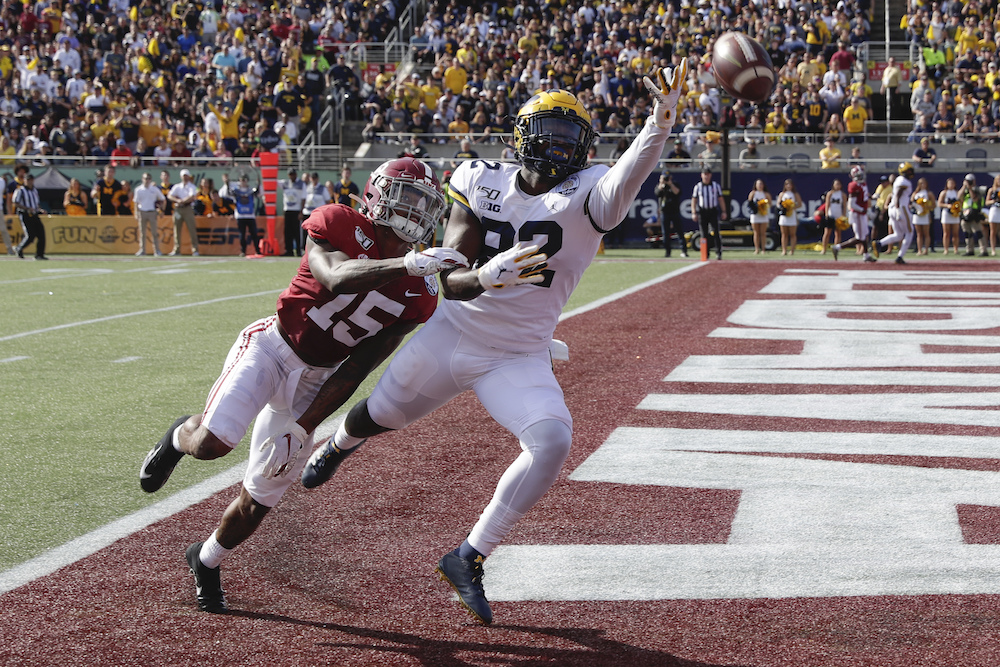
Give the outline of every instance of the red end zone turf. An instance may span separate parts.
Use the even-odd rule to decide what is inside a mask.
[[[569,343],[571,360],[556,367],[575,420],[575,444],[558,482],[487,563],[486,592],[495,594],[493,627],[472,626],[432,569],[441,554],[461,541],[490,497],[496,480],[518,451],[515,440],[492,422],[472,396],[464,396],[404,432],[373,438],[326,486],[308,493],[296,485],[251,540],[223,562],[223,580],[233,614],[218,617],[198,612],[183,555],[186,545],[207,535],[236,491],[232,488],[58,572],[0,597],[0,664],[287,665],[678,665],[994,666],[1000,663],[1000,546],[998,455],[989,453],[1000,428],[996,422],[997,304],[991,300],[1000,276],[992,264],[908,268],[726,262],[700,268],[561,323],[556,335]],[[538,583],[535,600],[516,599],[518,584]],[[821,328],[831,321],[862,327],[851,333]]]

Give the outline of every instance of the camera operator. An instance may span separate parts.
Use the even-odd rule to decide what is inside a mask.
[[[983,225],[985,218],[983,213],[984,199],[981,189],[977,186],[974,174],[970,173],[965,176],[962,186],[958,192],[958,201],[962,202],[961,227],[966,237],[967,248],[964,256],[974,256],[976,239],[978,238],[980,250],[980,256],[987,256],[986,238]]]
[[[676,234],[680,244],[680,255],[684,258],[688,257],[680,210],[681,199],[680,188],[674,183],[671,172],[665,170],[661,175],[657,185],[654,190],[654,194],[657,198],[660,212],[660,220],[665,251],[665,257],[671,257],[671,234]]]

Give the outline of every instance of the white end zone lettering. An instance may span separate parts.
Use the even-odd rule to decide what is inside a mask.
[[[989,334],[1000,325],[1000,273],[988,271],[885,271],[789,269],[736,309],[710,337],[732,339],[732,355],[693,355],[667,373],[664,382],[744,384],[729,393],[650,393],[636,407],[640,409],[721,415],[747,415],[912,424],[911,433],[784,432],[620,427],[569,476],[574,483],[602,482],[666,487],[740,490],[740,499],[726,544],[504,545],[486,561],[491,600],[624,600],[778,598],[895,595],[1000,594],[1000,545],[964,543],[957,508],[960,504],[1000,507],[1000,472],[817,459],[814,455],[997,459],[1000,455],[996,437],[927,435],[935,424],[1000,428],[1000,391],[923,392],[925,387],[1000,387],[1000,338]],[[741,340],[802,340],[801,354],[741,355]],[[889,393],[820,393],[823,386],[893,385]],[[768,383],[808,385],[812,393],[774,395],[760,390]],[[768,299],[770,295],[819,295],[824,298]]]

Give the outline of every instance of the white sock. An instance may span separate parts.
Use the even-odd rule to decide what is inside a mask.
[[[341,422],[334,436],[333,441],[336,447],[343,451],[349,450],[356,447],[366,440],[366,438],[358,438],[348,434],[345,427],[346,420]]]
[[[175,450],[179,452],[184,453],[180,445],[179,439],[179,435],[181,428],[180,426],[173,431],[172,436],[172,445]]]
[[[900,244],[900,249],[898,255],[899,257],[903,257],[907,251],[912,241],[914,235],[912,232],[905,235]]]
[[[222,547],[216,538],[216,534],[214,531],[210,538],[204,542],[199,557],[203,565],[213,569],[219,566],[222,561],[232,550]]]
[[[487,506],[479,520],[474,526],[467,537],[468,542],[473,548],[484,556],[489,556],[495,548],[510,532],[517,521],[523,518],[524,514],[516,512],[508,506],[494,498]]]

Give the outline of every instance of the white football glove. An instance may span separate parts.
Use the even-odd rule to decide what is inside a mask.
[[[443,270],[461,266],[465,267],[469,266],[467,258],[455,249],[444,247],[432,247],[418,253],[415,248],[404,256],[404,265],[409,276],[425,276],[435,274]]]
[[[285,476],[295,468],[295,464],[309,435],[302,426],[290,419],[283,429],[272,435],[260,446],[260,452],[266,452],[262,468],[262,477],[269,479]]]
[[[478,279],[485,290],[498,289],[516,285],[541,283],[545,277],[540,273],[546,266],[547,255],[538,252],[539,245],[524,246],[520,241],[515,246],[494,256],[478,270]]]
[[[651,118],[653,123],[663,129],[670,130],[675,124],[678,102],[687,77],[688,65],[685,57],[679,65],[671,70],[658,69],[655,75],[658,80],[658,85],[648,76],[643,77],[643,83],[655,99],[654,109]]]

